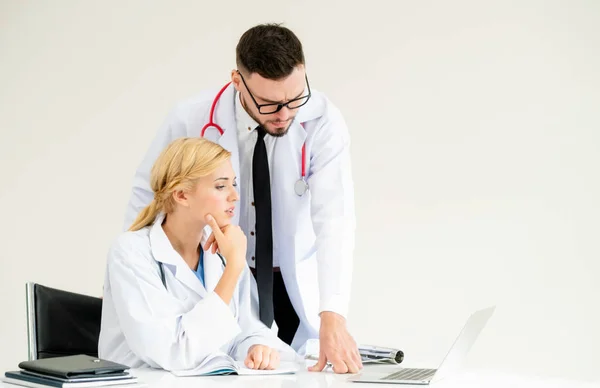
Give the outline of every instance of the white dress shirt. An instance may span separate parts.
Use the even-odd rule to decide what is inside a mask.
[[[259,124],[247,113],[241,103],[240,94],[236,91],[235,106],[235,112],[238,140],[240,163],[240,177],[238,177],[238,182],[240,193],[240,219],[239,224],[242,229],[247,235],[247,263],[251,268],[255,268],[255,257],[256,237],[255,233],[256,219],[256,215],[254,203],[252,167],[252,162],[254,149],[257,139],[257,133],[255,129]],[[267,134],[264,137],[267,153],[270,176],[272,177],[272,168],[273,152],[276,144],[277,138]],[[278,259],[273,256],[273,267],[279,267]]]

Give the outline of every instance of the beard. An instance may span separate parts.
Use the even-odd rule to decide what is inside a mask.
[[[284,127],[274,128],[270,127],[269,124],[276,124],[281,125],[285,121],[273,120],[261,120],[253,115],[249,113],[251,117],[265,129],[266,133],[274,137],[281,137],[285,136],[288,132],[295,119],[295,116],[287,120],[288,124]]]
[[[280,137],[285,136],[288,132],[288,131],[295,119],[295,117],[291,118],[287,121],[288,124],[283,127],[275,128],[271,128],[267,125],[271,123],[281,125],[283,122],[276,120],[267,120],[263,123],[260,124],[262,125],[265,130],[268,134],[274,137]]]

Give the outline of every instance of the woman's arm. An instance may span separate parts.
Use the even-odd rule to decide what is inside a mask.
[[[217,292],[211,293],[187,312],[182,313],[181,302],[166,290],[159,276],[156,262],[145,257],[138,244],[149,244],[138,236],[127,234],[114,245],[109,254],[107,274],[113,301],[120,327],[131,350],[141,359],[148,364],[168,370],[188,369],[197,366],[207,356],[218,351],[242,331],[228,306]],[[228,288],[225,283],[221,289]]]

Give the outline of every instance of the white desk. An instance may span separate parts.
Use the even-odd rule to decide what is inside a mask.
[[[402,388],[415,386],[391,384],[373,384],[355,383],[347,381],[349,375],[337,375],[332,372],[309,372],[304,370],[294,375],[256,376],[226,376],[204,377],[177,377],[168,372],[148,369],[131,370],[133,374],[139,377],[140,381],[147,384],[147,388],[201,388],[205,387],[250,388],[339,388],[343,387],[362,388],[375,387],[379,388],[392,387]],[[469,371],[436,383],[430,386],[437,388],[558,388],[600,388],[600,382],[583,382],[568,380],[537,378],[511,375],[490,371]],[[366,367],[390,372],[395,370],[394,366],[371,365]],[[0,382],[0,388],[14,388],[18,386]]]
[[[347,381],[349,375],[337,375],[330,371],[321,373],[315,372],[302,371],[294,375],[264,376],[227,376],[205,377],[176,377],[167,372],[152,370],[137,370],[133,371],[143,382],[148,383],[148,388],[201,388],[205,387],[250,388],[339,388],[343,387],[362,388],[375,387],[379,388],[392,387],[402,388],[415,386],[392,384],[375,384],[355,383]],[[509,375],[491,371],[471,371],[435,383],[431,386],[438,388],[528,388],[536,387],[553,388],[600,388],[600,382],[593,383],[554,379],[549,379]],[[395,370],[395,366],[375,366],[371,365],[364,368],[374,368],[391,372]]]

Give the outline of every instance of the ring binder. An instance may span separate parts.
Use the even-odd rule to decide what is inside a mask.
[[[359,353],[363,364],[376,363],[385,363],[400,364],[404,359],[404,353],[401,349],[363,344],[358,346]],[[308,345],[305,360],[318,360],[319,350],[318,352],[319,345],[318,340],[310,341]]]
[[[404,352],[401,350],[393,348],[377,346],[369,345],[360,345],[358,349],[364,364],[365,361],[384,362],[390,362],[396,364],[401,363],[404,359]]]

